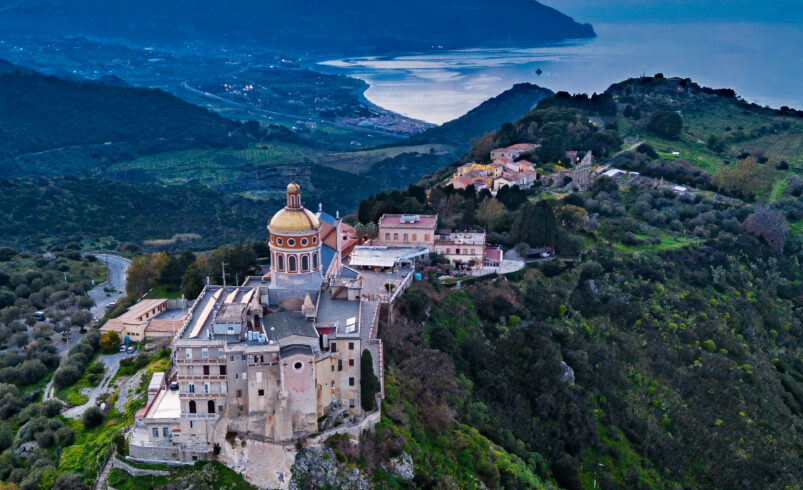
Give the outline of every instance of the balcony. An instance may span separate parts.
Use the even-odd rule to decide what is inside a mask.
[[[187,375],[177,374],[177,381],[227,381],[227,376],[218,374],[214,375],[196,375],[198,374]]]
[[[213,364],[218,365],[227,363],[225,357],[223,358],[195,358],[191,359],[181,358],[176,358],[175,361],[176,364]]]
[[[181,392],[180,395],[181,398],[192,399],[208,399],[219,398],[224,399],[227,397],[227,393],[213,392],[208,393],[200,392],[191,393],[189,392]]]
[[[215,420],[220,416],[216,413],[181,413],[181,419],[188,420]]]

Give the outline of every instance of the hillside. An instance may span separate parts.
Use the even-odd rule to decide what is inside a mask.
[[[468,150],[473,140],[490,131],[497,129],[501,122],[513,120],[517,118],[523,113],[535,107],[538,102],[544,98],[555,94],[550,90],[528,83],[518,84],[497,96],[487,100],[464,115],[454,120],[411,137],[408,141],[412,144],[433,143],[451,144],[463,152]]]
[[[452,269],[433,258],[423,279],[404,293],[391,319],[381,326],[388,372],[394,383],[393,407],[401,396],[405,410],[389,409],[387,423],[403,448],[415,448],[416,486],[442,486],[454,480],[451,474],[467,466],[486,487],[528,488],[521,478],[529,472],[547,483],[565,488],[798,488],[803,482],[803,343],[803,275],[798,263],[803,254],[803,180],[795,176],[801,167],[799,111],[771,110],[745,103],[728,90],[711,90],[683,80],[649,77],[616,84],[606,93],[592,97],[562,93],[541,101],[536,109],[480,139],[466,158],[487,159],[490,148],[536,140],[543,146],[527,157],[546,173],[573,165],[565,156],[567,150],[592,151],[598,163],[634,170],[652,178],[598,178],[585,192],[563,187],[505,188],[495,196],[443,186],[451,165],[407,190],[377,194],[362,202],[355,220],[374,223],[383,213],[439,213],[439,226],[447,228],[484,227],[489,241],[510,248],[553,247],[556,259],[533,263],[504,277],[466,278],[455,288]],[[459,451],[466,441],[447,436],[436,451],[428,441],[454,430],[478,433],[520,460],[518,476],[483,463],[431,466],[433,453]],[[668,182],[683,182],[689,189],[678,194]]]
[[[112,162],[169,149],[244,146],[254,139],[259,128],[231,121],[158,90],[126,87],[118,83],[78,82],[45,76],[29,70],[12,70],[7,64],[0,71],[0,168],[4,177],[36,175],[72,175],[96,172]]]
[[[594,37],[590,24],[582,25],[556,10],[531,0],[505,0],[491,3],[481,0],[447,0],[436,2],[417,0],[405,2],[375,2],[364,0],[341,0],[333,2],[310,0],[292,2],[245,0],[235,9],[213,0],[160,2],[149,0],[137,2],[86,0],[53,1],[45,0],[24,4],[11,0],[0,1],[0,28],[11,30],[44,31],[60,34],[123,39],[147,45],[152,43],[194,41],[210,43],[229,42],[256,42],[262,46],[297,52],[324,52],[331,56],[333,51],[344,50],[351,52],[386,52],[390,50],[430,49],[434,46],[442,46],[450,49],[494,45],[531,45],[570,38]]]

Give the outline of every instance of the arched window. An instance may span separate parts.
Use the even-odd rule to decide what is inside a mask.
[[[192,399],[189,403],[189,413],[193,414],[196,413],[196,402],[193,400]]]
[[[301,267],[302,271],[306,272],[309,271],[309,256],[307,255],[303,255],[301,259]]]
[[[215,413],[215,404],[213,400],[209,400],[207,406],[208,404],[208,413],[213,414]]]
[[[316,252],[314,252],[312,256],[313,265],[313,269],[315,269],[317,270],[319,266],[318,263],[318,253]]]
[[[295,255],[289,255],[288,258],[288,271],[291,272],[296,272],[297,268],[297,260]]]
[[[282,271],[284,270],[284,257],[282,254],[278,254],[277,257],[277,270]]]

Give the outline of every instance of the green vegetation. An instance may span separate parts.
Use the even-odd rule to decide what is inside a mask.
[[[246,125],[225,119],[216,114],[185,102],[162,91],[64,80],[25,70],[0,73],[0,150],[0,166],[4,177],[84,175],[106,166],[111,162],[130,158],[137,155],[170,148],[241,146],[260,136],[258,124]]]
[[[148,469],[158,469],[170,471],[170,476],[143,476],[135,477],[124,471],[116,468],[110,472],[108,482],[109,486],[122,490],[138,490],[144,488],[157,488],[169,485],[175,488],[220,489],[243,490],[250,490],[256,488],[246,482],[234,471],[218,462],[197,462],[194,466],[186,467],[169,467],[162,465],[148,465]]]

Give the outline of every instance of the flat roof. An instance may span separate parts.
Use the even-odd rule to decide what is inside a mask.
[[[352,252],[350,258],[349,265],[360,267],[392,267],[399,262],[428,254],[429,250],[423,247],[398,247],[376,246],[357,246]]]
[[[280,340],[287,337],[294,336],[300,336],[314,338],[318,338],[318,334],[312,322],[306,319],[300,312],[286,311],[280,311],[263,316],[261,320],[261,325],[269,340]]]
[[[146,418],[155,419],[164,419],[173,418],[178,419],[181,415],[181,410],[179,394],[179,390],[162,389],[153,403],[151,408],[147,413]]]
[[[407,227],[414,228],[420,228],[422,227],[433,228],[437,226],[437,215],[418,215],[384,214],[379,221],[379,226]],[[408,217],[417,218],[417,221],[406,222],[402,222],[402,217]]]

